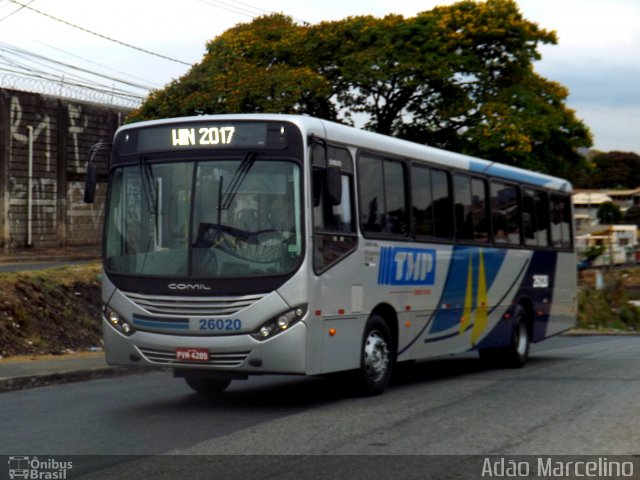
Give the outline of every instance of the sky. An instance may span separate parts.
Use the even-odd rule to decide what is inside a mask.
[[[305,1],[281,0],[113,0],[106,2],[76,0],[0,0],[0,86],[7,87],[25,85],[14,81],[28,67],[30,75],[51,76],[52,67],[58,69],[55,74],[71,84],[77,77],[94,78],[88,71],[108,76],[99,80],[107,90],[123,89],[142,97],[152,88],[160,88],[186,73],[192,64],[201,61],[207,42],[239,23],[250,22],[254,16],[274,12],[285,13],[300,22],[314,23],[364,14],[378,16],[394,13],[409,17],[438,5],[451,4],[453,0],[309,0]],[[566,86],[570,93],[567,104],[590,128],[594,137],[594,148],[603,151],[640,151],[640,0],[519,0],[518,4],[525,18],[557,33],[559,40],[557,45],[540,47],[542,58],[534,67],[543,77]],[[130,85],[124,85],[117,80],[126,80]]]

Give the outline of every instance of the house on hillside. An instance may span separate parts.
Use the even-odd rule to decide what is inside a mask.
[[[604,266],[631,263],[635,261],[635,253],[638,246],[638,238],[637,240],[638,228],[636,225],[598,225],[600,226],[582,227],[584,228],[576,233],[576,249],[579,255],[582,254],[591,247],[604,247],[604,252],[592,264],[592,266]]]
[[[593,266],[601,266],[635,262],[636,252],[639,248],[638,236],[638,227],[634,225],[600,225],[597,213],[600,206],[605,203],[610,202],[618,206],[623,213],[633,206],[640,206],[640,188],[630,190],[576,190],[573,195],[576,247],[579,256],[584,253],[588,248],[600,246],[604,248],[604,253],[594,261]]]
[[[573,202],[576,231],[579,232],[599,225],[597,214],[598,208],[604,203],[613,202],[612,197],[600,191],[588,190],[577,190],[573,195]]]

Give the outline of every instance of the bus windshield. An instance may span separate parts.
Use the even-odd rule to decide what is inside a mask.
[[[184,162],[149,162],[142,157],[138,164],[116,168],[111,175],[106,237],[106,269],[108,273],[148,276],[198,278],[222,278],[288,274],[298,265],[302,253],[300,168],[295,163],[283,160],[256,160],[254,153],[250,152],[242,158]]]

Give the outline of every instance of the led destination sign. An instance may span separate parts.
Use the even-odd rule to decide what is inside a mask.
[[[271,122],[212,122],[206,123],[187,124],[183,123],[165,125],[124,132],[124,136],[121,140],[124,148],[121,153],[164,151],[212,148],[285,148],[287,131],[289,127],[281,123]]]
[[[196,133],[196,128],[174,128],[171,130],[172,140],[172,146],[176,147],[183,146],[196,146],[231,145],[235,131],[235,126],[223,126],[219,127],[201,127],[197,129],[197,136]]]

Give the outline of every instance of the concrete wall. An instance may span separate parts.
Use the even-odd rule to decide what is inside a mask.
[[[95,204],[85,205],[83,199],[87,154],[90,147],[99,141],[111,141],[114,133],[125,117],[127,110],[80,102],[43,95],[2,89],[0,95],[0,248],[27,247],[28,227],[28,169],[29,125],[33,132],[32,222],[32,245],[38,247],[97,244],[101,242],[104,201],[106,194],[105,175],[108,158],[105,154],[99,158],[101,176]]]

